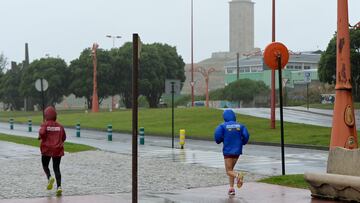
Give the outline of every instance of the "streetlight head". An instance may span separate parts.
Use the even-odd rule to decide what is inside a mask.
[[[106,37],[111,38],[113,36],[109,35],[106,35]]]
[[[116,36],[116,38],[121,38],[121,36]]]

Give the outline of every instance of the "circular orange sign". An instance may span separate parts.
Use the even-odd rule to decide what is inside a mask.
[[[279,42],[272,42],[265,48],[264,55],[264,60],[266,65],[270,68],[274,70],[277,70],[278,68],[278,57],[281,57],[281,68],[283,69],[286,65],[288,63],[289,57],[289,53],[287,47],[283,44]]]

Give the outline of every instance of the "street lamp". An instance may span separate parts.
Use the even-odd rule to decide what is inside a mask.
[[[113,42],[113,45],[112,47],[114,50],[115,46],[115,41],[118,37],[118,39],[122,37],[118,35],[106,35],[107,38],[112,38]],[[111,112],[115,107],[115,100],[113,95],[111,98]]]
[[[199,67],[195,69],[196,70],[194,71],[199,73],[204,77],[206,85],[206,107],[209,107],[209,85],[208,87],[209,81],[209,75],[214,72],[217,71],[213,68],[209,68],[207,71],[206,69],[202,67]]]
[[[191,0],[191,83],[190,81],[191,87],[191,93],[192,103],[192,107],[194,107],[194,71],[193,54],[193,0]]]
[[[113,42],[113,44],[112,48],[115,48],[115,41],[117,38],[121,38],[121,36],[115,35],[106,35],[106,37],[111,38],[112,38]]]

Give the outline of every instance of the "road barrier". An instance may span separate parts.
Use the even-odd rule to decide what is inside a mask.
[[[15,119],[11,118],[9,119],[10,129],[11,130],[15,129],[14,128],[14,120]]]
[[[80,127],[80,123],[77,123],[76,126],[76,137],[80,137],[80,132],[81,128]]]
[[[32,132],[32,120],[30,119],[28,119],[28,132]]]
[[[112,141],[112,125],[110,124],[109,123],[107,127],[108,137],[108,141]]]
[[[145,141],[145,137],[143,136],[145,136],[144,131],[144,127],[140,127],[139,131],[140,145],[144,145]]]
[[[179,142],[181,149],[184,149],[185,141],[185,129],[180,129],[180,137]]]

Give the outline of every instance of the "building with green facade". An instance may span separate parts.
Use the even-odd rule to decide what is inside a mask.
[[[308,52],[302,52],[300,53],[291,53],[289,58],[289,62],[283,70],[282,79],[283,77],[283,83],[287,87],[292,88],[296,85],[306,84],[306,81],[317,82],[319,81],[317,69],[318,69],[318,63],[320,59],[320,54]],[[224,80],[226,85],[236,80],[239,74],[239,79],[244,79],[246,78],[263,82],[270,87],[271,83],[271,70],[265,65],[261,51],[256,54],[240,58],[238,62],[237,60],[232,60],[225,64],[225,76]],[[277,70],[276,73],[276,81],[278,77]],[[278,86],[278,82],[276,82],[276,89]]]

